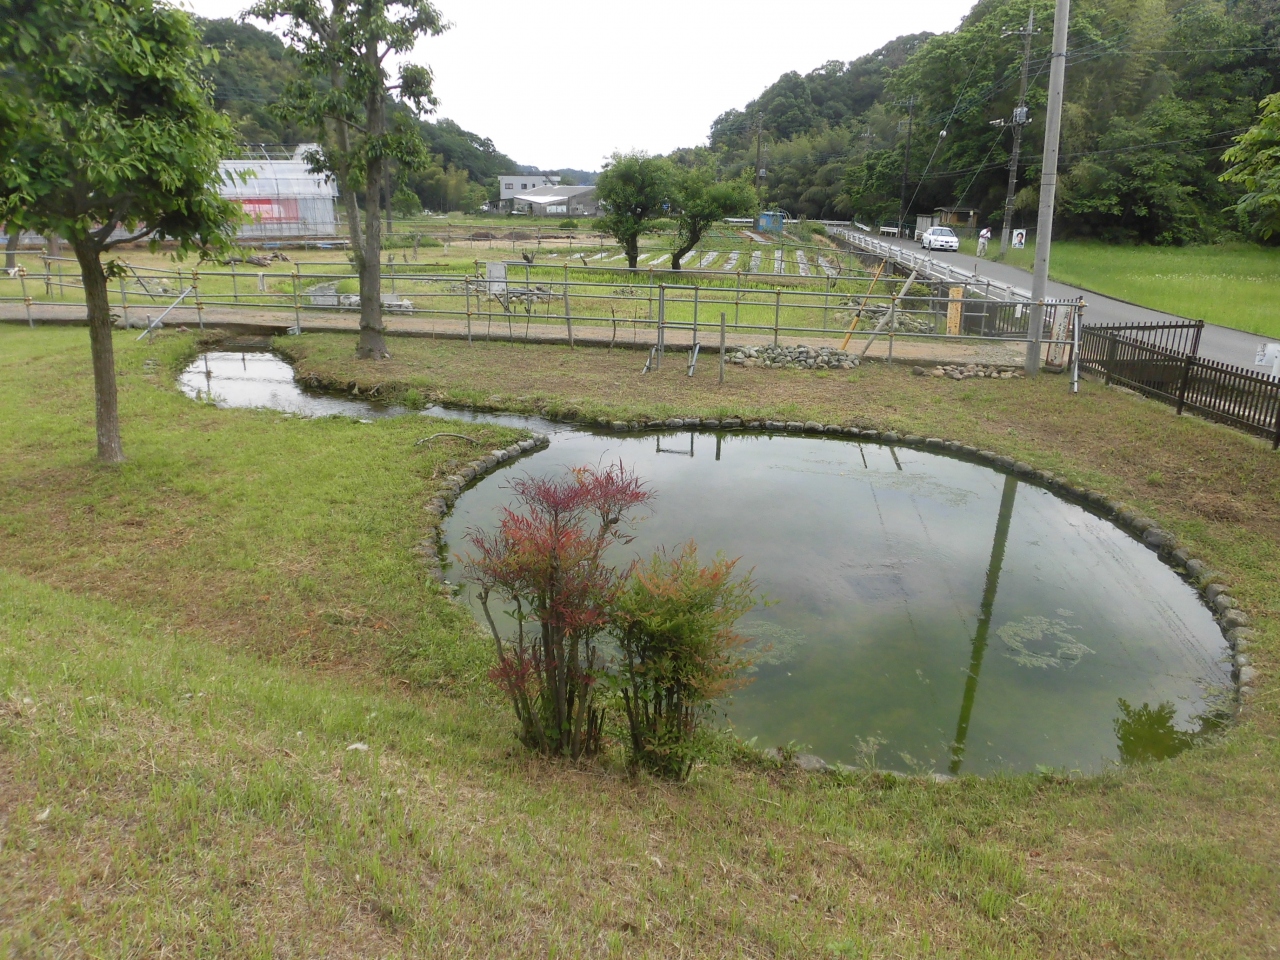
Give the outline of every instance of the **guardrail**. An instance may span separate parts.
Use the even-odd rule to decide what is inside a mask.
[[[1009,301],[1029,301],[1030,295],[1027,291],[977,274],[904,248],[898,245],[846,228],[828,227],[828,236],[836,236],[860,250],[878,257],[890,259],[900,264],[904,269],[917,271],[921,276],[936,280],[981,286],[989,297]]]

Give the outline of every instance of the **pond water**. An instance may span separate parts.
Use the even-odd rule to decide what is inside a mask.
[[[467,414],[436,408],[433,415],[504,422],[555,435],[550,448],[505,466],[465,491],[445,524],[450,553],[464,553],[467,529],[494,525],[512,475],[556,473],[577,465],[621,461],[643,476],[657,496],[618,562],[694,538],[704,551],[741,557],[772,602],[744,617],[743,628],[763,651],[748,685],[720,707],[738,735],[764,746],[794,745],[832,762],[866,763],[889,769],[981,774],[1049,768],[1090,772],[1112,763],[1172,755],[1209,729],[1230,683],[1227,648],[1218,627],[1194,590],[1140,543],[1117,527],[1044,489],[965,460],[915,448],[796,436],[678,432],[622,436],[596,434],[523,417]],[[212,392],[226,404],[268,406],[304,414],[342,413],[371,419],[403,410],[300,391],[282,360],[212,354],[183,374],[184,390]]]

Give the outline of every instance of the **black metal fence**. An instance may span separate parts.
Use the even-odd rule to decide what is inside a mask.
[[[1203,416],[1271,439],[1273,448],[1280,447],[1280,379],[1232,365],[1196,356],[1203,324],[1196,320],[1152,325],[1088,326],[1082,328],[1080,362],[1081,369],[1176,406],[1179,415],[1187,409]]]

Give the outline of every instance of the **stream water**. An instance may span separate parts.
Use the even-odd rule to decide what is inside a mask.
[[[433,416],[500,422],[553,435],[550,448],[507,465],[464,492],[445,524],[450,553],[464,553],[466,530],[489,527],[511,495],[504,482],[515,474],[552,474],[576,465],[622,461],[643,476],[657,496],[621,561],[695,538],[704,552],[741,557],[771,601],[741,623],[760,651],[750,684],[719,706],[738,734],[763,746],[793,745],[828,760],[893,769],[979,774],[1049,768],[1090,772],[1112,763],[1172,755],[1212,727],[1216,704],[1230,687],[1226,642],[1196,592],[1135,539],[1108,522],[1050,492],[978,464],[925,450],[844,440],[740,433],[598,434],[526,417],[476,414],[433,408]],[[182,389],[230,406],[266,406],[303,415],[340,414],[368,419],[405,413],[403,408],[313,395],[297,387],[288,364],[268,354],[209,354],[182,374]]]

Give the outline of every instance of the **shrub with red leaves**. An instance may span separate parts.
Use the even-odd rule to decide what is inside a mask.
[[[525,477],[511,482],[518,509],[504,508],[496,532],[469,531],[468,540],[477,552],[465,561],[467,576],[478,584],[480,603],[496,643],[498,663],[490,675],[509,697],[521,727],[521,741],[543,753],[578,758],[599,750],[604,712],[595,688],[605,666],[598,647],[624,576],[602,559],[609,545],[630,540],[622,528],[631,511],[653,499],[635,473],[617,464],[601,470],[584,466],[558,478]],[[514,634],[505,638],[496,623],[490,605],[496,595],[516,622]]]

